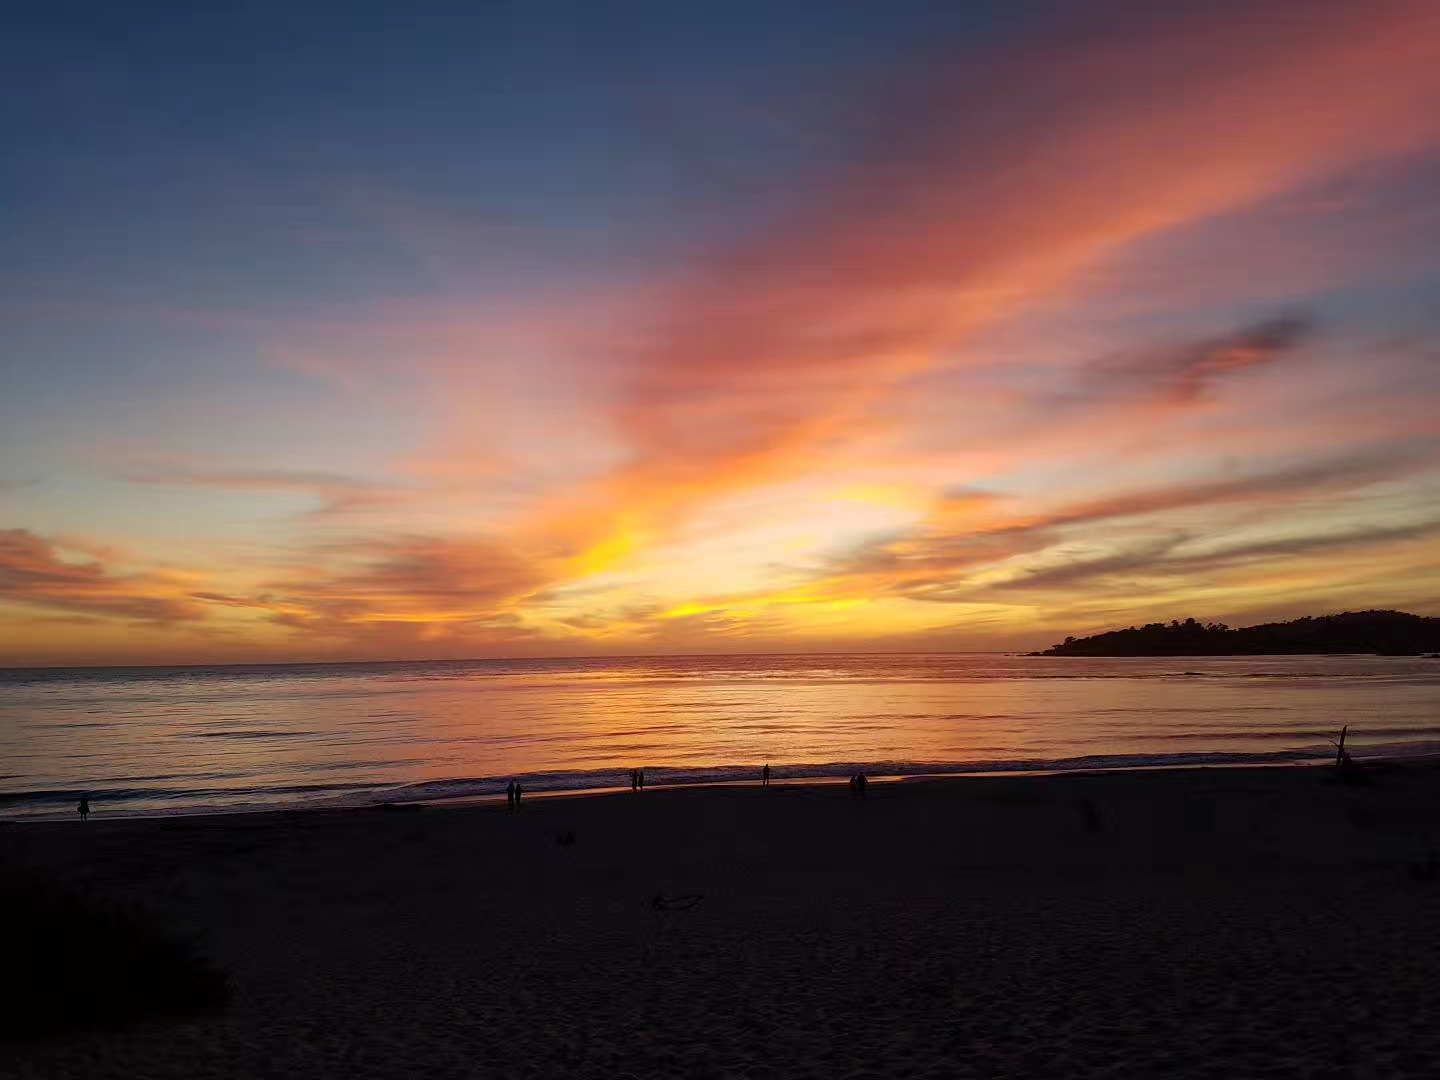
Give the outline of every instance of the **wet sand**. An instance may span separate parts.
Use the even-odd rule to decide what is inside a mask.
[[[1440,1076],[1440,881],[1417,880],[1416,866],[1440,846],[1440,770],[1416,766],[1377,773],[1366,786],[1339,785],[1327,768],[1249,769],[873,783],[860,803],[841,785],[663,790],[535,801],[512,813],[502,805],[131,821],[13,825],[0,829],[0,860],[154,912],[169,927],[190,935],[230,978],[235,998],[223,1013],[190,1022],[155,1022],[0,1051],[0,1075],[33,1077],[897,1077],[1010,1076],[1379,1077]],[[652,904],[654,895],[704,897],[689,907]]]

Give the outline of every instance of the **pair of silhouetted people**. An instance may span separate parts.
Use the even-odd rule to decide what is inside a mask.
[[[762,786],[769,786],[771,773],[770,767],[768,763],[763,766],[761,774],[762,782]]]
[[[83,793],[77,809],[82,821],[87,820],[90,812],[90,803],[88,793]]]
[[[857,772],[850,777],[849,782],[849,786],[852,797],[863,799],[865,795],[868,779],[863,772]]]
[[[645,775],[643,769],[632,769],[630,775],[630,780],[632,791],[637,791],[644,790],[645,784]]]
[[[512,809],[518,808],[520,804],[523,793],[523,788],[518,782],[511,780],[506,787],[507,806]]]

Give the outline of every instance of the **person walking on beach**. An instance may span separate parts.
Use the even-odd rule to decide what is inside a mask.
[[[513,795],[514,801],[513,805],[516,809],[520,806],[523,793],[523,789],[520,783],[515,782]]]
[[[645,787],[645,770],[642,768],[637,770],[638,782],[638,786],[639,790],[643,791]]]
[[[90,803],[87,791],[82,796],[77,808],[79,815],[83,821],[87,820],[90,812]]]
[[[506,792],[507,804],[507,808],[514,809],[516,802],[516,783],[512,779],[507,785]]]
[[[770,768],[767,762],[762,769],[762,786],[769,786],[770,780]]]
[[[633,768],[630,772],[630,784],[632,791],[638,791],[639,785],[639,770]]]

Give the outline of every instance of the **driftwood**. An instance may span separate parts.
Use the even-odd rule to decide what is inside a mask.
[[[1348,733],[1348,725],[1344,725],[1337,740],[1332,740],[1332,744],[1336,747],[1335,766],[1342,780],[1351,781],[1358,779],[1359,767],[1345,748],[1345,744]]]

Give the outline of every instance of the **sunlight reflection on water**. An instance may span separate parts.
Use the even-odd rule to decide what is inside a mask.
[[[68,812],[81,789],[112,811],[200,810],[345,799],[490,791],[512,775],[531,775],[534,788],[607,786],[632,765],[645,764],[656,782],[677,778],[732,778],[770,761],[788,775],[863,764],[900,772],[967,766],[1169,763],[1187,760],[1296,760],[1325,755],[1329,734],[1351,723],[1356,752],[1418,753],[1440,748],[1440,661],[1374,657],[1090,659],[944,655],[938,656],[752,657],[515,661],[227,668],[0,671],[0,814],[12,816]]]

